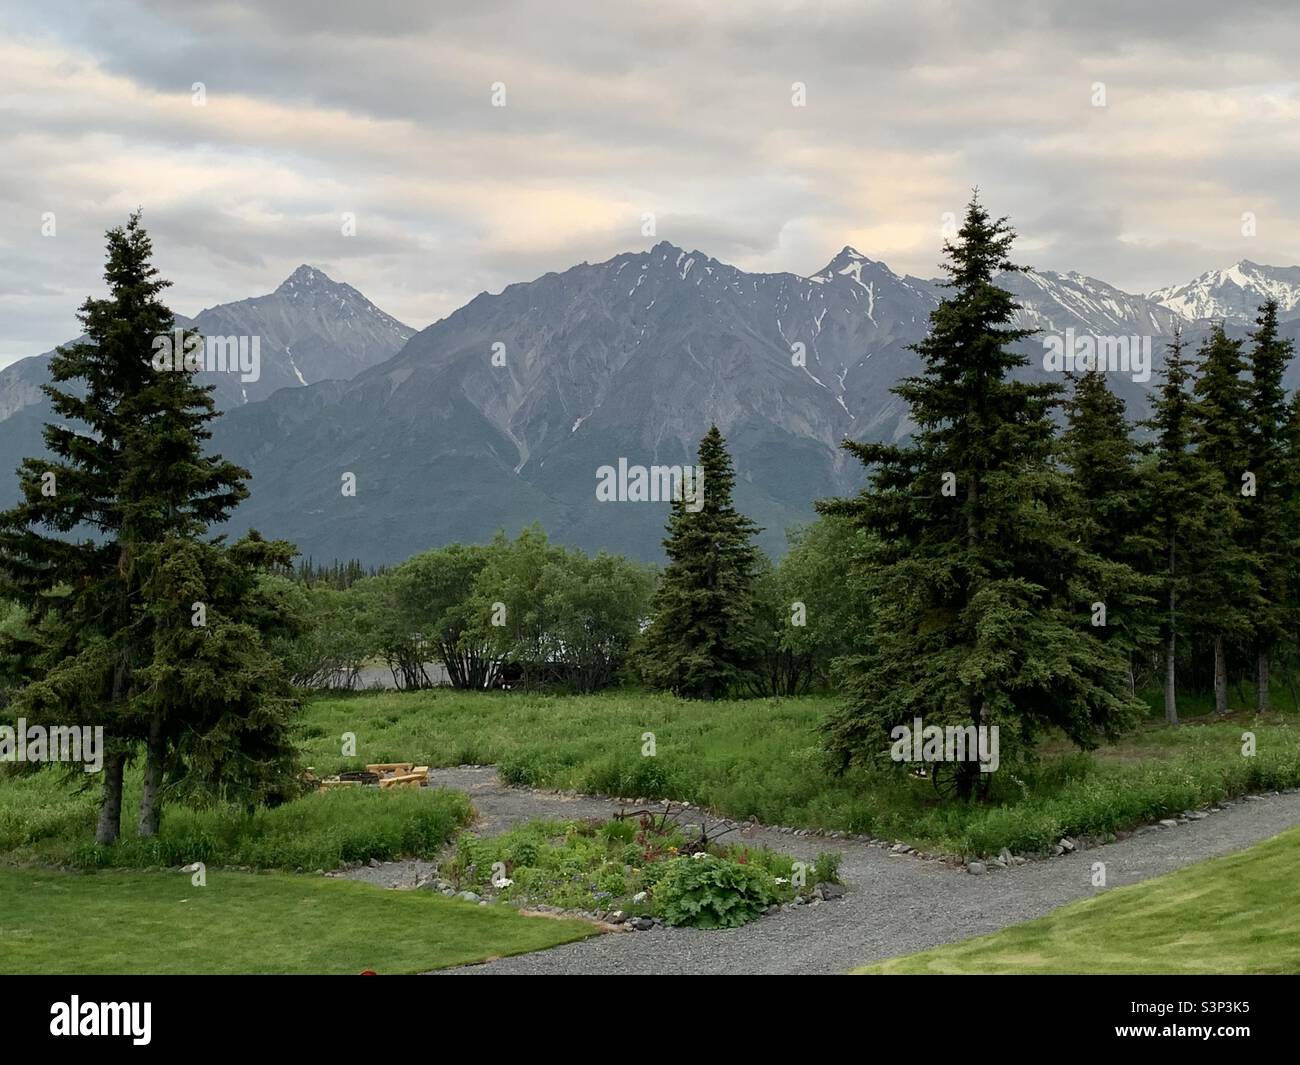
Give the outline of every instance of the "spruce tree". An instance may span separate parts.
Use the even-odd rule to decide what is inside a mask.
[[[1300,514],[1295,493],[1289,489],[1287,470],[1292,459],[1288,447],[1288,422],[1291,415],[1282,378],[1294,352],[1292,341],[1278,337],[1277,301],[1269,299],[1260,308],[1248,358],[1251,380],[1248,388],[1246,446],[1248,471],[1254,479],[1253,490],[1243,495],[1240,507],[1245,524],[1244,542],[1253,559],[1261,599],[1253,615],[1253,642],[1256,660],[1257,708],[1262,713],[1270,708],[1270,664],[1281,638],[1294,627],[1295,614],[1294,596],[1300,589],[1294,582],[1295,530],[1300,524]]]
[[[1196,399],[1191,408],[1192,439],[1199,457],[1215,475],[1205,489],[1217,520],[1210,522],[1193,546],[1197,572],[1204,578],[1195,585],[1198,593],[1213,589],[1213,595],[1200,594],[1195,614],[1197,631],[1213,644],[1216,713],[1227,713],[1228,647],[1246,641],[1251,629],[1251,620],[1259,609],[1258,582],[1251,556],[1243,541],[1244,528],[1240,512],[1249,471],[1248,385],[1242,376],[1246,367],[1241,355],[1241,341],[1228,338],[1221,323],[1216,323],[1200,349],[1200,372],[1193,389]]]
[[[755,658],[760,644],[754,600],[754,582],[759,559],[751,538],[762,530],[733,507],[734,470],[722,435],[714,425],[700,442],[698,460],[703,479],[694,486],[702,495],[702,505],[680,491],[673,500],[664,543],[668,561],[651,605],[652,622],[645,634],[641,669],[650,686],[685,697],[711,699],[723,696],[744,674]]]
[[[18,472],[23,501],[0,517],[0,563],[9,591],[39,619],[43,647],[29,664],[33,682],[19,693],[19,703],[38,717],[104,726],[107,750],[96,840],[110,844],[120,831],[123,770],[128,755],[143,740],[146,759],[139,828],[147,836],[157,829],[157,798],[166,760],[166,711],[158,705],[142,715],[136,674],[150,663],[153,636],[143,591],[148,575],[145,559],[152,546],[173,537],[192,538],[225,517],[246,493],[242,480],[247,471],[201,452],[207,424],[215,415],[209,388],[197,385],[181,361],[177,369],[155,367],[161,344],[170,344],[169,354],[182,358],[197,339],[175,331],[173,315],[159,297],[168,283],[151,264],[152,246],[137,211],[125,225],[107,231],[106,299],[87,298],[78,314],[88,340],[59,349],[49,362],[52,382],[44,387],[59,420],[44,427],[47,457],[25,459]]]
[[[255,531],[232,545],[176,536],[146,548],[143,568],[149,574],[141,593],[152,636],[150,662],[138,672],[137,708],[141,719],[160,730],[159,781],[171,794],[196,800],[238,802],[249,806],[281,800],[291,793],[298,750],[290,729],[301,702],[278,660],[267,649],[267,640],[299,636],[306,620],[286,613],[281,600],[262,584],[264,575],[283,571],[292,560],[294,548],[284,541],[266,542]]]
[[[1151,532],[1158,545],[1159,600],[1163,609],[1161,636],[1164,647],[1166,723],[1177,725],[1177,653],[1179,636],[1189,634],[1189,624],[1215,595],[1213,578],[1205,570],[1207,555],[1203,545],[1216,534],[1212,531],[1217,522],[1230,521],[1230,508],[1218,476],[1193,446],[1193,398],[1191,392],[1192,373],[1181,332],[1176,332],[1168,346],[1161,381],[1152,405],[1152,416],[1144,425],[1153,435],[1146,449],[1153,457],[1147,484]]]
[[[1083,748],[1119,734],[1140,710],[1127,689],[1127,665],[1122,652],[1090,635],[1091,606],[1099,592],[1099,561],[1071,538],[1064,513],[1067,483],[1056,463],[1052,411],[1059,402],[1059,386],[1015,380],[1011,375],[1029,361],[1011,346],[1032,333],[1013,326],[1018,308],[1011,294],[994,283],[996,273],[1016,268],[1008,259],[1014,234],[1004,218],[994,221],[974,197],[955,243],[945,243],[948,295],[931,314],[929,334],[915,347],[924,369],[893,389],[907,403],[918,430],[908,446],[845,441],[844,446],[871,469],[871,484],[856,498],[819,502],[822,513],[843,515],[864,530],[873,545],[866,576],[874,588],[867,644],[846,660],[843,679],[848,701],[822,726],[828,750],[840,767],[885,757],[893,729],[921,719],[925,725],[998,727],[1002,765],[1028,753],[1042,728],[1056,725]],[[981,775],[974,760],[957,766],[957,794],[971,796]]]
[[[1065,403],[1066,427],[1062,437],[1062,454],[1071,482],[1066,513],[1072,538],[1087,552],[1098,559],[1098,593],[1105,610],[1105,621],[1094,625],[1095,636],[1112,642],[1127,657],[1130,693],[1136,693],[1134,660],[1158,639],[1153,597],[1158,585],[1149,575],[1156,546],[1148,531],[1147,499],[1138,465],[1138,448],[1132,437],[1123,399],[1109,389],[1103,370],[1094,367],[1075,378],[1073,393]]]

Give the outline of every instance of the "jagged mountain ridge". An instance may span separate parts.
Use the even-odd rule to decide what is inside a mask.
[[[415,336],[399,354],[321,399],[310,417],[287,416],[305,397],[287,397],[235,411],[217,430],[223,449],[263,475],[241,520],[270,529],[292,512],[292,528],[317,556],[361,554],[369,536],[389,561],[447,539],[481,540],[501,525],[512,531],[533,518],[564,542],[658,558],[665,511],[648,504],[599,504],[594,497],[595,472],[601,465],[686,463],[707,426],[716,421],[731,443],[738,473],[737,503],[765,526],[764,547],[779,553],[787,525],[810,518],[812,500],[857,489],[863,470],[838,447],[843,438],[899,439],[912,430],[892,385],[920,367],[910,346],[924,335],[941,283],[897,274],[849,246],[813,275],[747,273],[704,254],[663,243],[486,293]],[[1082,275],[1036,271],[1002,278],[1022,301],[1021,324],[1032,328],[1150,335],[1169,331],[1181,321],[1171,310]],[[1124,380],[1115,384],[1141,417],[1150,385]],[[1043,378],[1041,339],[1024,343],[1028,376]],[[358,498],[340,498],[338,484],[345,471],[357,475]]]
[[[1225,269],[1209,271],[1188,283],[1166,287],[1149,294],[1149,300],[1169,308],[1187,320],[1221,319],[1251,324],[1255,320],[1258,306],[1268,297],[1278,300],[1280,319],[1300,318],[1300,266],[1284,267],[1263,266],[1243,259]]]
[[[910,346],[923,336],[942,283],[903,275],[847,246],[816,274],[749,273],[696,251],[663,243],[484,293],[357,373],[324,342],[321,357],[304,365],[296,335],[330,312],[344,337],[354,310],[380,335],[396,339],[403,328],[354,290],[303,266],[272,294],[203,312],[194,321],[207,331],[236,332],[227,322],[262,330],[293,359],[275,360],[290,385],[261,400],[227,397],[213,446],[253,470],[252,496],[237,513],[232,532],[251,526],[292,540],[311,555],[393,562],[429,546],[454,540],[482,541],[500,526],[512,531],[535,519],[560,541],[658,559],[666,508],[649,503],[599,504],[594,497],[595,472],[601,465],[689,463],[699,437],[715,421],[728,437],[737,464],[737,503],[766,527],[762,544],[779,553],[787,525],[811,518],[811,500],[856,489],[864,474],[837,446],[843,438],[900,439],[912,430],[891,386],[920,367]],[[1113,378],[1134,417],[1143,417],[1165,337],[1179,325],[1194,345],[1204,328],[1172,307],[1076,273],[1031,270],[1001,277],[1022,304],[1018,324],[1048,332],[1153,336],[1157,353],[1150,382]],[[0,372],[0,412],[14,408],[0,424],[0,462],[39,450],[40,407],[16,402],[39,384],[38,372]],[[1023,342],[1027,377],[1060,379],[1042,368],[1042,338]],[[339,482],[346,472],[357,476],[357,496],[342,496]],[[1243,335],[1246,325],[1230,319],[1229,330]],[[340,380],[314,378],[332,369]]]
[[[352,286],[334,281],[317,268],[302,264],[271,293],[204,309],[192,317],[176,313],[177,326],[198,330],[207,336],[258,336],[260,360],[258,380],[244,382],[237,373],[203,372],[200,378],[215,387],[214,397],[221,410],[264,399],[284,387],[302,387],[322,380],[352,377],[365,368],[395,355],[415,331],[375,306]],[[0,421],[30,405],[44,402],[40,386],[49,380],[48,361],[52,351],[18,361],[0,370]]]

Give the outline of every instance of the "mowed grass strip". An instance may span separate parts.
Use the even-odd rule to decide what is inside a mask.
[[[523,917],[507,907],[478,905],[446,898],[434,892],[387,890],[357,882],[273,873],[208,872],[206,887],[194,887],[189,874],[177,872],[121,872],[73,873],[34,868],[0,868],[0,974],[356,974],[370,968],[381,974],[413,973],[547,948],[595,934],[594,926],[584,922]]]
[[[1300,785],[1300,735],[1293,715],[1241,715],[1172,728],[1152,723],[1111,747],[1086,755],[1049,736],[1037,765],[1017,769],[1005,763],[994,778],[991,803],[941,803],[929,781],[886,771],[853,770],[839,777],[827,770],[816,729],[836,700],[831,696],[698,702],[642,692],[611,692],[587,697],[441,691],[317,697],[307,706],[303,732],[307,757],[320,773],[355,768],[366,762],[412,760],[433,765],[498,764],[509,783],[635,797],[665,797],[697,803],[737,818],[755,817],[765,823],[863,832],[929,849],[974,856],[996,854],[1004,845],[1016,852],[1044,851],[1065,835],[1103,836],[1235,795]],[[358,758],[340,757],[340,737],[347,731],[356,734]],[[1255,734],[1256,755],[1243,756],[1244,731]],[[655,734],[655,757],[641,756],[646,732]]]
[[[1154,880],[1109,891],[1065,907],[1045,917],[987,936],[877,963],[857,971],[875,975],[904,974],[1300,974],[1300,842],[1299,827],[1239,853],[1204,862]]]

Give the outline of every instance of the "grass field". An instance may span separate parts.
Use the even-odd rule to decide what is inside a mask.
[[[1300,974],[1300,887],[1295,874],[1300,865],[1300,827],[1234,855],[1214,859],[1145,883],[1119,888],[1062,908],[1043,918],[984,937],[882,962],[858,971],[869,974]]]
[[[316,877],[268,873],[208,872],[206,887],[194,887],[188,874],[176,872],[126,872],[72,873],[41,869],[0,868],[0,974],[301,974],[412,973],[545,948],[593,935],[594,926],[581,922],[524,917],[505,907],[482,907],[423,891],[387,891],[367,884]]]
[[[1059,739],[1044,742],[1037,765],[995,773],[993,802],[942,803],[927,780],[857,769],[839,778],[826,771],[816,729],[833,702],[827,697],[698,703],[642,693],[614,692],[589,697],[443,691],[321,696],[310,700],[300,725],[306,762],[322,774],[375,762],[412,761],[434,765],[497,763],[511,783],[617,795],[676,798],[767,823],[856,831],[968,856],[1044,850],[1065,834],[1101,837],[1236,794],[1300,785],[1300,716],[1234,714],[1228,720],[1197,718],[1178,728],[1151,723],[1117,745],[1083,755]],[[311,871],[369,859],[435,855],[469,815],[463,798],[426,791],[387,793],[352,791],[313,795],[258,813],[168,808],[157,840],[136,841],[128,827],[120,844],[107,850],[90,845],[96,795],[74,792],[55,771],[27,775],[0,775],[0,861],[143,868],[191,862]],[[128,776],[124,825],[133,824],[139,774]],[[1242,756],[1242,734],[1249,729],[1256,737],[1257,754]],[[343,734],[355,734],[357,757],[341,755]],[[642,756],[647,733],[654,733],[656,756]]]
[[[1086,756],[1059,742],[1046,742],[1040,764],[1029,771],[997,773],[995,801],[985,805],[940,804],[928,781],[855,771],[843,777],[830,776],[822,761],[815,728],[833,703],[828,697],[695,703],[639,692],[567,697],[441,691],[320,697],[310,702],[304,721],[306,755],[320,773],[376,761],[416,760],[435,765],[496,763],[513,783],[631,796],[669,797],[707,805],[736,817],[756,816],[762,822],[867,832],[919,846],[970,855],[1046,849],[1063,835],[1102,836],[1235,794],[1300,784],[1300,731],[1294,714],[1258,721],[1249,713],[1211,722],[1200,719],[1176,729],[1153,723],[1114,746]],[[358,758],[342,758],[339,738],[347,731],[356,734]],[[1242,732],[1255,732],[1258,754],[1242,756]],[[645,732],[655,735],[656,757],[641,756]]]
[[[460,793],[426,789],[383,792],[367,789],[351,789],[308,795],[277,807],[256,809],[253,813],[228,808],[196,810],[174,805],[166,808],[158,837],[146,840],[135,837],[134,824],[139,792],[139,772],[129,775],[123,810],[123,836],[113,848],[93,845],[97,794],[74,792],[56,772],[44,771],[0,780],[0,861],[137,868],[176,866],[190,862],[310,871],[334,869],[349,862],[435,856],[470,817],[469,801]]]

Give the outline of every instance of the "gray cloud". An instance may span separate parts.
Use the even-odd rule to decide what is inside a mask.
[[[752,269],[813,272],[846,242],[906,273],[935,273],[941,213],[959,210],[973,185],[1020,229],[1024,263],[1091,274],[1140,292],[1243,258],[1288,265],[1300,260],[1300,209],[1289,194],[1300,153],[1300,90],[1293,71],[1300,31],[1287,3],[1007,3],[759,2],[741,7],[680,1],[596,6],[574,1],[409,4],[400,0],[296,0],[272,4],[159,0],[96,6],[65,0],[17,0],[0,19],[0,149],[11,164],[1,172],[0,362],[44,350],[75,333],[75,306],[100,284],[102,231],[142,204],[179,312],[270,290],[301,261],[319,264],[410,324],[424,326],[484,290],[667,239]],[[1258,236],[1241,237],[1240,215],[1257,212]],[[44,211],[56,212],[58,236],[40,235]],[[791,83],[806,84],[807,107],[791,106]],[[491,107],[492,83],[505,82],[507,107]],[[343,212],[356,214],[357,236],[341,235]],[[191,106],[193,82],[206,85],[206,106]],[[1091,106],[1095,82],[1105,83],[1107,107]],[[656,214],[656,236],[641,235],[643,213]]]

